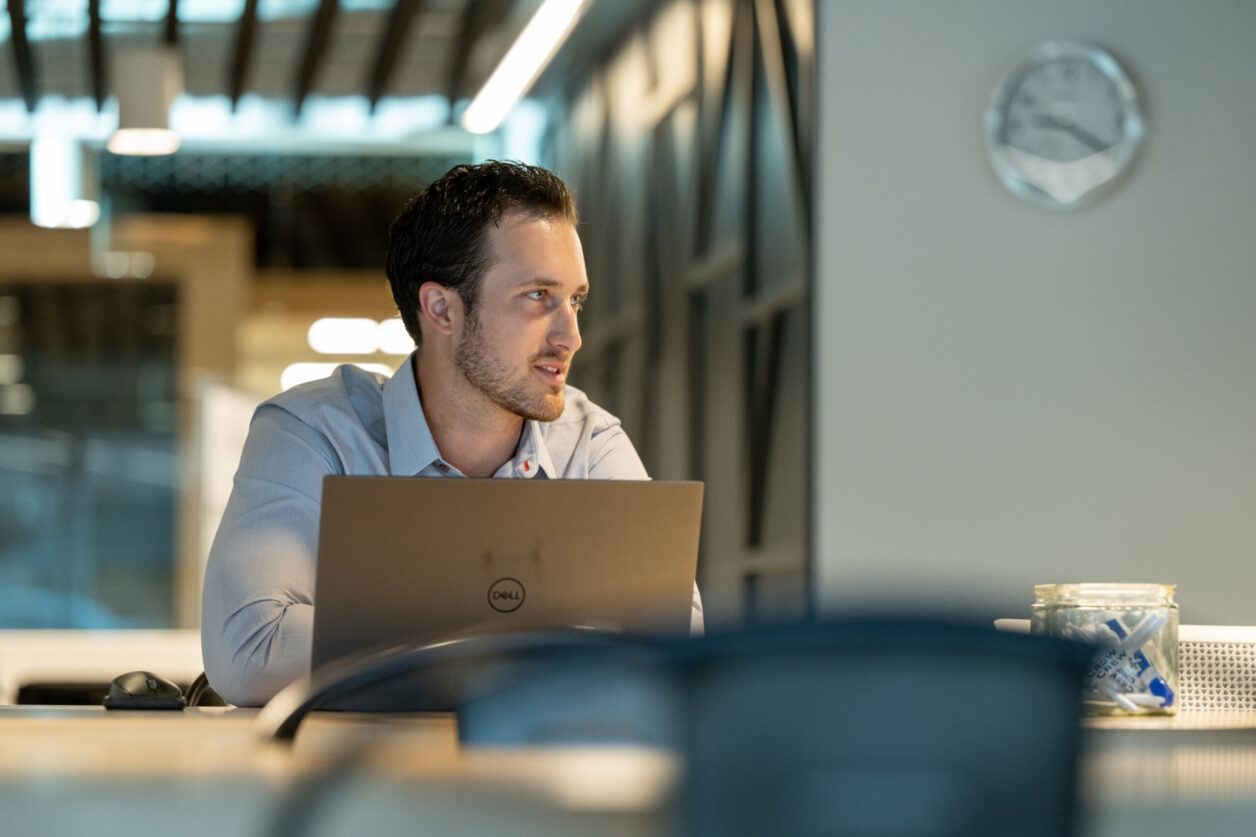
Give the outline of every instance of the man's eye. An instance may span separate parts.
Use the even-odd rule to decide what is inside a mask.
[[[547,292],[544,290],[534,290],[526,294],[527,297],[536,300],[540,300],[545,298]]]
[[[574,310],[579,311],[583,309],[585,303],[585,299],[581,297],[572,297],[572,306]]]

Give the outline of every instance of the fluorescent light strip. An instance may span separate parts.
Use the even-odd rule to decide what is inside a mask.
[[[129,128],[116,130],[107,143],[107,148],[112,153],[120,155],[149,156],[162,156],[175,153],[180,147],[180,136],[173,131],[161,128]]]
[[[403,321],[399,318],[392,318],[378,323],[376,335],[379,350],[385,354],[402,355],[407,355],[415,349],[415,343],[406,330]]]
[[[463,127],[470,133],[487,133],[496,129],[516,102],[520,99],[569,33],[574,23],[583,0],[545,0],[465,112],[462,119]]]
[[[312,323],[307,332],[307,340],[310,347],[319,354],[370,354],[375,352],[378,346],[377,335],[378,324],[375,320],[366,318],[321,318]]]
[[[387,354],[408,355],[415,347],[401,320],[395,317],[380,322],[367,318],[340,318],[330,317],[317,319],[307,330],[307,341],[310,348],[321,354],[372,354],[378,351]]]

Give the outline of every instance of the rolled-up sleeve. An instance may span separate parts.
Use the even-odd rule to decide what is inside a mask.
[[[342,471],[330,442],[318,432],[279,406],[263,405],[253,418],[231,494],[208,558],[202,602],[202,650],[208,681],[227,702],[242,706],[262,705],[286,685],[310,672],[316,556],[323,476]]]

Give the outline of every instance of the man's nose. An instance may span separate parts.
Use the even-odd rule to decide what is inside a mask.
[[[550,336],[550,343],[556,347],[561,348],[573,354],[581,347],[582,343],[579,330],[577,310],[572,303],[566,303],[556,314],[556,321]]]

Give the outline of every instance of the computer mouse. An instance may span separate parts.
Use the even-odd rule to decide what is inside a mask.
[[[165,709],[183,709],[186,705],[186,701],[179,686],[150,672],[141,670],[125,673],[114,679],[103,702],[106,709],[140,709],[144,710]]]

